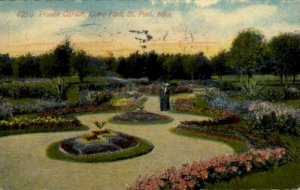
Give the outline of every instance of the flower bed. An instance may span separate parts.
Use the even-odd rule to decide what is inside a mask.
[[[171,91],[175,94],[184,93],[192,93],[193,91],[193,89],[189,86],[177,86],[177,88],[176,86],[174,90]]]
[[[221,125],[237,123],[240,121],[240,117],[237,115],[233,113],[228,112],[226,116],[224,118],[214,119],[199,121],[181,121],[181,125],[187,126],[185,125],[202,126],[210,126]]]
[[[132,136],[121,133],[116,132],[109,130],[102,130],[100,131],[93,131],[89,133],[82,135],[78,137],[68,139],[61,141],[59,147],[61,151],[68,154],[73,156],[86,155],[106,153],[118,151],[128,148],[136,146],[139,142]]]
[[[34,119],[24,118],[15,118],[11,121],[1,120],[0,123],[0,131],[12,130],[41,129],[45,129],[64,128],[70,128],[79,126],[82,124],[75,118],[65,118],[57,117],[59,118],[47,117],[39,117]]]
[[[127,112],[122,114],[115,115],[110,121],[120,123],[141,123],[146,124],[161,123],[165,123],[173,121],[173,119],[167,116],[162,115],[149,112],[140,110],[140,111]]]
[[[143,98],[134,99],[134,101],[129,104],[125,105],[118,105],[120,106],[115,105],[110,102],[104,103],[100,105],[89,104],[85,105],[78,105],[64,106],[59,108],[53,109],[47,109],[40,112],[39,111],[39,116],[57,116],[74,114],[78,114],[88,112],[110,112],[120,110],[120,111],[124,110],[128,110],[134,108],[138,105],[143,103],[148,99],[141,97]]]
[[[260,170],[264,170],[274,166],[283,164],[287,159],[286,149],[282,148],[269,148],[264,150],[252,149],[247,152],[230,156],[219,156],[206,161],[195,162],[190,165],[186,164],[177,169],[173,167],[166,170],[160,174],[157,174],[150,176],[141,177],[135,181],[135,183],[131,185],[129,189],[134,190],[142,190],[165,189],[199,189],[204,187],[205,183],[213,183],[239,176]]]
[[[61,160],[73,161],[80,162],[100,162],[113,161],[130,158],[138,156],[145,154],[149,152],[153,149],[153,145],[149,142],[140,138],[132,136],[122,133],[110,130],[99,130],[90,132],[77,137],[67,139],[57,142],[53,143],[47,147],[47,155],[51,158]]]

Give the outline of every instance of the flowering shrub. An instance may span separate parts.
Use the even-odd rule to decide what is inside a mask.
[[[123,107],[123,106],[132,105],[134,102],[134,100],[130,98],[118,98],[120,99],[116,99],[112,101],[112,105],[114,106],[118,106]]]
[[[267,132],[273,132],[275,131],[280,133],[281,134],[296,135],[296,136],[300,135],[300,126],[297,122],[296,119],[289,115],[288,116],[282,115],[278,117],[276,116],[275,112],[270,113],[272,114],[267,115],[263,115],[263,117],[258,120],[256,120],[252,121],[252,125],[251,125],[253,130],[259,130],[266,133]]]
[[[20,114],[33,113],[42,111],[46,109],[55,108],[61,107],[66,105],[66,103],[64,102],[59,102],[52,100],[42,100],[32,104],[15,104],[7,102],[1,103],[0,104],[0,119],[6,119],[10,117],[11,116]]]
[[[192,93],[193,91],[193,89],[191,87],[187,86],[177,86],[173,91],[173,93],[177,94],[180,93]]]
[[[172,189],[176,190],[187,189],[200,189],[204,187],[204,184],[208,182],[213,183],[223,180],[227,180],[233,177],[242,175],[259,170],[266,169],[270,167],[282,164],[286,161],[287,157],[286,149],[277,147],[272,149],[270,148],[262,150],[258,149],[252,149],[247,152],[230,156],[218,156],[206,161],[193,162],[191,165],[185,164],[181,167],[177,169],[173,167],[166,170],[160,174],[138,178],[129,188],[131,190],[143,190],[166,189]]]
[[[185,105],[190,106],[188,105],[193,106],[194,103],[193,99],[189,98],[176,98],[174,102],[175,105]]]
[[[300,114],[299,110],[291,108],[288,108],[279,104],[275,104],[270,102],[264,101],[251,101],[253,102],[249,102],[247,108],[247,112],[248,112],[250,117],[254,118],[257,120],[261,119],[264,116],[262,115],[267,115],[272,113],[273,111],[277,117],[279,117],[283,115],[291,115],[291,116],[296,118],[299,119],[299,114]]]
[[[39,117],[34,119],[24,118],[15,118],[11,121],[1,120],[0,123],[0,130],[14,130],[29,129],[33,129],[62,128],[67,128],[79,126],[81,125],[78,119],[72,118],[66,119],[68,118],[64,118],[58,117],[60,118],[46,117]]]
[[[90,91],[89,93],[88,91],[87,97],[88,95],[88,100],[93,104],[99,105],[109,101],[112,99],[112,94],[108,92],[99,91],[101,92],[95,91]]]

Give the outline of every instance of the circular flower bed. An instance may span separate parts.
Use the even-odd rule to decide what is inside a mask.
[[[140,124],[140,123],[145,124],[167,123],[174,121],[173,120],[173,118],[163,115],[153,113],[145,111],[140,110],[138,111],[128,112],[121,114],[116,115],[109,121],[117,123]]]
[[[149,142],[140,138],[129,135],[123,133],[117,132],[110,130],[101,130],[97,131],[93,131],[80,136],[67,139],[54,143],[49,146],[47,150],[47,155],[52,158],[62,160],[66,160],[84,162],[91,162],[112,161],[129,158],[135,157],[147,153],[153,149],[153,145]]]

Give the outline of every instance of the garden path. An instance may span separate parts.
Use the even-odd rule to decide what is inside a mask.
[[[159,99],[156,97],[148,97],[149,99],[145,104],[145,110],[153,112],[167,115],[174,118],[173,123],[139,126],[114,124],[108,123],[104,128],[109,128],[147,139],[155,145],[154,150],[145,155],[131,159],[107,163],[95,163],[91,164],[61,161],[49,159],[45,154],[45,150],[48,145],[55,141],[81,134],[85,132],[67,132],[51,133],[29,134],[5,137],[0,138],[0,189],[28,189],[32,190],[39,189],[51,190],[62,189],[70,189],[74,190],[79,189],[116,190],[126,189],[126,184],[133,182],[137,175],[151,174],[160,171],[171,166],[175,166],[179,167],[181,164],[188,163],[202,159],[207,159],[216,155],[233,153],[233,149],[227,145],[222,143],[201,139],[195,139],[176,135],[168,131],[182,120],[198,120],[205,119],[205,117],[185,114],[178,114],[159,111]],[[94,129],[94,121],[106,121],[115,114],[98,113],[78,116],[79,120],[84,124]]]

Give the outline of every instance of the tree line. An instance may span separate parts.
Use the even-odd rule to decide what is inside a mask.
[[[69,39],[67,39],[50,51],[39,56],[35,56],[28,54],[13,58],[6,54],[0,54],[0,76],[5,77],[42,77],[51,78],[61,76],[78,75],[82,83],[85,76],[104,74],[105,71],[110,72],[115,72],[126,78],[139,78],[146,77],[152,81],[160,79],[166,80],[169,79],[201,79],[210,79],[213,74],[217,75],[221,80],[223,75],[229,74],[246,75],[250,78],[255,74],[274,74],[280,76],[281,80],[289,76],[293,76],[294,80],[300,72],[300,33],[282,33],[268,40],[260,31],[250,28],[241,31],[237,34],[228,50],[223,50],[209,58],[202,52],[195,54],[159,54],[154,51],[141,53],[137,51],[126,57],[115,57],[111,51],[106,57],[96,57],[88,55],[84,50],[74,50]]]

